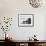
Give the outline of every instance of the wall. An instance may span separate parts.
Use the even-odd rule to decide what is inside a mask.
[[[2,17],[6,16],[7,17],[12,17],[13,19],[12,25],[10,31],[7,32],[9,33],[18,40],[26,40],[30,38],[28,37],[32,37],[35,33],[36,34],[38,39],[41,40],[46,40],[45,35],[46,34],[45,31],[46,27],[45,29],[46,25],[45,27],[45,18],[46,12],[46,8],[42,7],[38,8],[32,8],[30,5],[28,0],[0,0],[0,16]],[[34,14],[34,27],[18,27],[18,14]],[[0,36],[0,39],[2,39],[2,36]],[[3,35],[1,34],[2,32],[1,30],[1,32],[0,34]],[[5,33],[3,33],[3,34],[4,34]]]

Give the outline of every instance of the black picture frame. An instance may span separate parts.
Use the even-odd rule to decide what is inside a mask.
[[[21,27],[33,27],[34,25],[34,14],[18,14],[18,26]]]

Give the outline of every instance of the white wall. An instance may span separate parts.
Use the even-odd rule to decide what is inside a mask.
[[[46,38],[45,33],[46,35],[45,30],[46,30],[45,26],[46,28],[45,22],[46,8],[42,7],[38,8],[32,8],[30,5],[28,0],[0,0],[0,16],[3,16],[1,17],[6,16],[7,18],[7,16],[9,17],[13,17],[13,20],[12,25],[10,31],[7,31],[14,36],[12,37],[16,37],[17,40],[26,40],[30,37],[31,37],[35,34],[36,34],[38,39],[41,40],[46,40],[45,36]],[[18,14],[34,14],[34,27],[18,27]],[[2,35],[1,38],[0,39],[2,39]],[[2,31],[1,30],[1,32],[2,32]],[[0,32],[0,34],[1,34],[1,33]]]

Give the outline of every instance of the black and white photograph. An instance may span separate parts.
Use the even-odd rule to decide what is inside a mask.
[[[33,14],[19,14],[18,17],[18,25],[24,27],[32,27],[34,24],[34,18]]]

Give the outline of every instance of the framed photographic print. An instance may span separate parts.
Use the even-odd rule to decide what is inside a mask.
[[[18,26],[23,27],[33,27],[34,25],[34,15],[32,14],[18,14]]]

